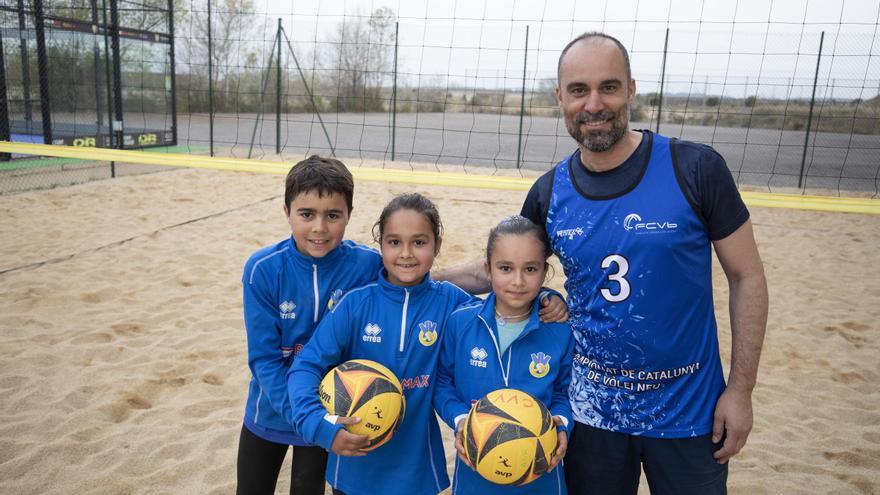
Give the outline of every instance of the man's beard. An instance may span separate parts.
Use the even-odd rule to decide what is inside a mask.
[[[628,120],[622,117],[628,114],[628,106],[624,106],[618,114],[607,110],[596,113],[584,112],[579,113],[571,119],[566,119],[566,126],[569,133],[577,142],[584,145],[591,152],[604,152],[614,146],[627,132]],[[582,130],[581,125],[585,123],[609,121],[611,122],[611,130]]]

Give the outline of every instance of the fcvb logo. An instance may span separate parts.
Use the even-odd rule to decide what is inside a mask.
[[[427,347],[433,345],[437,339],[437,324],[432,321],[425,321],[418,324],[419,328],[419,340],[422,345]]]
[[[295,311],[296,305],[291,301],[283,301],[279,306],[279,314],[281,319],[295,319],[296,315]]]
[[[678,224],[667,221],[661,222],[643,222],[641,216],[635,213],[631,213],[624,218],[623,227],[626,231],[636,231],[637,235],[639,233],[653,232],[657,233],[670,232],[677,230]]]
[[[552,357],[541,352],[531,354],[531,362],[529,366],[529,373],[536,378],[543,378],[549,373],[550,369],[549,363]]]
[[[377,324],[372,323],[368,323],[364,329],[364,334],[361,339],[365,342],[377,343],[381,343],[382,339],[380,335],[381,329]]]
[[[339,289],[332,291],[330,299],[327,306],[327,310],[332,310],[335,305],[339,302],[343,295],[343,291]]]
[[[470,351],[470,365],[482,368],[486,368],[487,364],[485,360],[488,356],[488,354],[484,348],[478,347],[473,347]]]

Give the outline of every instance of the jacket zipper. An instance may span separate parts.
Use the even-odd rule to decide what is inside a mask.
[[[409,294],[408,289],[404,289],[405,297],[402,314],[400,334],[400,344],[399,351],[402,352],[404,351],[405,337],[406,324],[406,320],[408,305]]]
[[[506,351],[508,355],[507,364],[506,369],[501,359],[500,347],[496,338],[489,325],[482,316],[479,316],[480,320],[483,321],[484,325],[493,341],[499,363],[499,368],[501,372],[505,387],[508,387],[510,362],[512,353],[512,347],[515,343],[511,343]]]
[[[313,322],[317,323],[319,319],[319,293],[318,282],[317,265],[313,263],[313,276],[314,298],[314,317]]]

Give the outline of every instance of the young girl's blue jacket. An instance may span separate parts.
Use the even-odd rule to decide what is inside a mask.
[[[373,281],[381,265],[381,257],[377,251],[347,240],[320,259],[300,254],[292,237],[255,252],[245,264],[242,281],[243,289],[244,319],[247,333],[248,364],[252,374],[245,411],[245,423],[256,435],[265,436],[265,431],[278,436],[265,439],[282,443],[306,444],[298,441],[284,411],[290,407],[287,385],[287,371],[304,344],[310,339],[319,320],[347,291]]]
[[[449,486],[443,445],[432,403],[441,332],[446,319],[455,308],[476,299],[451,283],[432,281],[429,276],[417,286],[401,287],[388,283],[383,269],[377,282],[349,292],[322,321],[289,372],[288,385],[292,405],[290,422],[307,441],[329,450],[341,425],[331,424],[317,394],[318,384],[332,367],[351,359],[373,360],[389,368],[399,379],[404,390],[406,405],[404,420],[390,441],[363,456],[357,457],[337,456],[331,452],[327,466],[327,480],[332,486],[348,495],[395,494],[434,495]]]
[[[455,430],[455,418],[468,413],[472,404],[490,392],[502,388],[512,388],[527,392],[547,406],[553,416],[562,416],[569,427],[573,426],[568,393],[573,355],[573,338],[568,323],[542,323],[538,317],[540,302],[536,300],[529,320],[520,336],[515,339],[503,354],[499,352],[494,292],[485,300],[459,308],[449,317],[444,331],[434,401],[435,407],[441,418]],[[567,494],[561,463],[551,472],[526,485],[515,487],[497,485],[486,480],[456,457],[453,494],[477,494],[481,495],[502,494]]]

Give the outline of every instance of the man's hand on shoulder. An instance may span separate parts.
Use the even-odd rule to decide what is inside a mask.
[[[560,296],[554,293],[551,293],[541,298],[541,308],[539,311],[539,316],[542,322],[549,323],[562,323],[567,322],[569,317],[567,304],[565,302]]]

